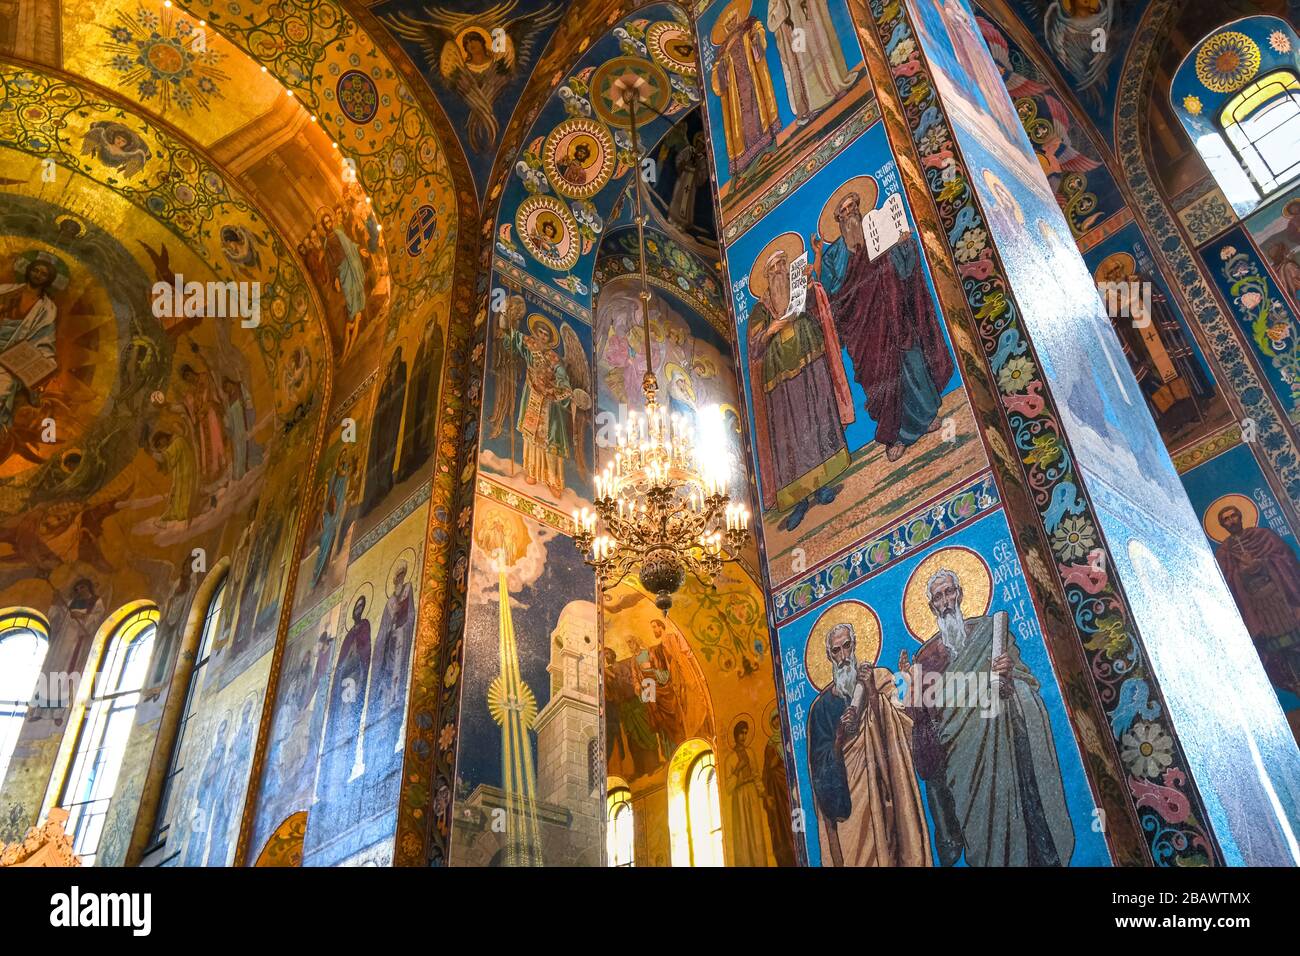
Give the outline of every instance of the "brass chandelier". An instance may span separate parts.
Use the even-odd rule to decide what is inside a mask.
[[[749,509],[730,500],[726,463],[719,448],[710,449],[711,459],[702,463],[697,457],[691,423],[659,406],[657,396],[659,385],[652,366],[649,291],[646,267],[644,228],[647,220],[644,210],[636,111],[644,79],[632,77],[616,82],[614,91],[630,114],[632,153],[638,160],[634,171],[640,267],[640,298],[646,368],[642,383],[645,396],[645,415],[630,414],[626,429],[618,425],[615,456],[594,479],[594,509],[573,510],[575,544],[596,572],[602,590],[609,591],[635,570],[643,587],[654,596],[656,606],[666,614],[689,571],[706,587],[720,571],[724,560],[733,560],[748,538]]]

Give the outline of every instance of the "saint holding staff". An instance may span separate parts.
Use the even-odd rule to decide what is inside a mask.
[[[787,531],[797,527],[813,504],[829,504],[835,497],[834,480],[846,470],[850,460],[843,427],[854,420],[852,400],[841,356],[841,346],[824,292],[815,284],[810,287],[802,308],[796,308],[792,298],[791,265],[805,257],[803,236],[787,231],[769,242],[754,261],[749,278],[749,291],[756,299],[748,321],[748,363],[764,509],[791,510],[783,524]]]

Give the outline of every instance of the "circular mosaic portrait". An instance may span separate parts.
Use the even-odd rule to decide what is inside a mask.
[[[623,56],[609,60],[599,66],[593,75],[590,84],[592,105],[597,115],[609,124],[624,127],[631,127],[631,113],[628,107],[627,96],[634,89],[638,97],[637,113],[639,123],[649,121],[655,113],[662,113],[668,106],[672,93],[671,82],[663,69],[654,63],[630,56]]]
[[[515,225],[520,238],[528,252],[546,267],[556,271],[568,271],[576,262],[580,253],[576,222],[564,203],[552,196],[532,196],[521,203],[516,214]]]
[[[646,38],[647,47],[654,61],[667,70],[686,76],[693,77],[697,75],[696,48],[693,37],[688,29],[675,21],[662,21],[651,25],[647,31]]]
[[[340,76],[336,91],[340,109],[352,121],[359,124],[367,123],[375,116],[378,106],[378,95],[374,82],[364,72],[349,69]]]
[[[546,138],[542,156],[543,167],[556,191],[569,198],[584,199],[595,194],[609,182],[615,165],[615,147],[608,130],[599,122],[581,116],[567,120],[556,126]]]

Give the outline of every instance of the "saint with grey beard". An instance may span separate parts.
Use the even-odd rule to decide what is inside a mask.
[[[965,618],[961,610],[962,588],[957,573],[943,568],[930,577],[926,592],[938,629],[908,663],[906,651],[900,654],[899,671],[914,684],[922,673],[943,675],[945,686],[953,686],[949,678],[990,673],[1002,698],[992,711],[978,707],[973,701],[944,699],[937,702],[913,693],[907,711],[913,717],[912,750],[917,772],[926,783],[926,795],[935,830],[935,847],[941,865],[954,865],[964,856],[967,865],[1053,866],[1069,864],[1075,840],[1048,715],[1036,679],[1022,661],[1015,645],[1008,637],[995,658],[995,617],[988,616]]]
[[[826,653],[833,667],[833,679],[811,704],[808,719],[809,764],[822,848],[834,866],[930,866],[932,861],[924,811],[911,756],[912,721],[893,694],[893,673],[857,657],[856,635],[850,623],[839,623],[826,633]]]

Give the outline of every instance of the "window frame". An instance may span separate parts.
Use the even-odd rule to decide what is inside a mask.
[[[691,867],[725,866],[725,844],[717,762],[714,750],[707,749],[694,756],[687,770],[685,787],[687,838]],[[697,786],[707,788],[705,812],[712,818],[708,832],[701,837],[712,845],[708,847],[710,859],[703,861],[699,859],[706,844],[697,844],[697,816],[698,798]],[[700,779],[702,774],[709,775],[701,783]]]
[[[1292,70],[1281,68],[1262,76],[1243,87],[1219,112],[1216,121],[1225,141],[1239,165],[1259,194],[1262,201],[1284,189],[1300,175],[1300,156],[1284,168],[1274,169],[1267,155],[1259,146],[1290,123],[1300,124],[1300,77]],[[1294,110],[1288,117],[1262,133],[1247,128],[1247,124],[1265,117],[1269,112],[1282,106],[1285,100]],[[1267,93],[1270,86],[1277,86],[1276,92]]]
[[[94,865],[108,812],[111,805],[134,724],[134,716],[142,696],[151,653],[157,636],[160,615],[156,606],[149,604],[134,608],[117,622],[103,644],[88,697],[82,702],[69,761],[54,803],[69,812],[66,830],[83,865]],[[120,740],[108,741],[110,731],[123,725],[117,721],[126,722]],[[135,686],[123,686],[128,677],[139,679]],[[69,801],[70,794],[80,793],[77,800]],[[99,827],[92,840],[87,835]],[[107,750],[108,760],[101,760]]]
[[[0,728],[11,723],[14,728],[12,743],[6,743],[4,732],[0,730],[0,786],[2,786],[29,713],[36,686],[44,670],[50,647],[49,624],[42,615],[24,608],[12,608],[0,613],[0,649],[8,640],[16,640],[25,634],[33,635],[42,646],[31,677],[31,689],[25,699],[0,699]]]
[[[635,812],[630,789],[624,785],[609,789],[606,801],[606,865],[610,867],[634,868],[636,864],[635,839]],[[615,839],[616,829],[622,829],[616,822],[623,813],[627,813],[628,840],[626,846],[628,854],[625,860],[616,852]]]

